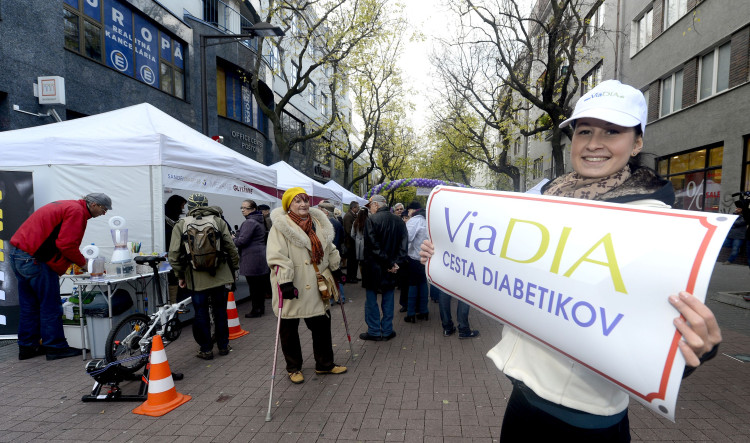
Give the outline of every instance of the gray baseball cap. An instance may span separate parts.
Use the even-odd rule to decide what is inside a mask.
[[[93,203],[103,206],[108,210],[112,210],[112,203],[110,197],[103,193],[90,193],[83,198],[88,202]]]

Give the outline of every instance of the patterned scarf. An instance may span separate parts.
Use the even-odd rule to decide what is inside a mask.
[[[324,253],[321,242],[315,232],[314,226],[311,215],[304,219],[303,219],[298,215],[290,211],[288,214],[291,220],[295,222],[308,236],[311,242],[311,258],[315,264],[320,264],[324,255]]]
[[[616,173],[606,177],[598,178],[585,178],[575,172],[569,173],[554,180],[544,193],[546,195],[593,200],[596,200],[604,194],[621,185],[632,176],[630,168],[627,164],[623,169]]]

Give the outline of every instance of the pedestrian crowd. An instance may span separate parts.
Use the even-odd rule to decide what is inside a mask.
[[[452,297],[426,280],[425,265],[435,250],[428,236],[425,210],[418,201],[390,206],[383,195],[373,195],[364,206],[352,201],[344,215],[328,200],[316,206],[302,187],[286,189],[276,210],[245,199],[239,209],[245,221],[232,231],[220,207],[210,206],[204,194],[169,199],[165,207],[165,228],[170,266],[170,301],[189,295],[194,307],[193,335],[198,347],[197,358],[212,360],[214,343],[221,357],[230,353],[227,320],[227,294],[240,274],[247,279],[252,307],[246,318],[265,316],[265,300],[270,298],[289,381],[302,384],[305,380],[299,332],[300,319],[311,332],[316,374],[344,374],[348,368],[335,362],[331,334],[331,305],[345,303],[344,284],[360,284],[365,290],[364,314],[367,330],[358,337],[364,341],[387,342],[397,336],[396,328],[430,320],[430,300],[437,304],[443,336],[470,340],[480,334],[469,326],[469,305],[457,299],[455,324],[452,315]],[[502,441],[630,441],[627,393],[567,357],[538,343],[520,331],[506,325],[501,341],[486,354],[514,383],[500,435]],[[572,117],[559,125],[572,131],[570,161],[573,171],[546,184],[541,191],[546,195],[666,208],[676,200],[671,183],[639,163],[647,117],[646,101],[641,91],[611,79],[601,83],[578,101]],[[11,239],[10,260],[18,285],[20,311],[19,360],[45,355],[48,360],[80,355],[80,350],[69,347],[62,330],[58,277],[71,265],[87,266],[79,248],[88,221],[113,209],[110,197],[95,192],[79,200],[56,201],[37,209],[20,227]],[[684,338],[678,344],[687,365],[684,376],[717,354],[722,334],[711,310],[688,292],[665,296],[675,310],[674,326]],[[738,205],[737,213],[743,215],[727,238],[733,252],[726,262],[733,263],[744,241],[750,245],[750,205]],[[394,322],[396,289],[403,323]]]

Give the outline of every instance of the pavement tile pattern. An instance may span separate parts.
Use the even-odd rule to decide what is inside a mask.
[[[413,324],[402,321],[404,314],[396,313],[394,325],[398,337],[386,342],[361,341],[358,336],[367,329],[364,320],[364,290],[357,285],[348,285],[345,292],[353,301],[345,304],[354,354],[352,359],[339,305],[331,308],[335,361],[350,368],[342,375],[315,375],[310,334],[301,323],[300,332],[305,360],[303,367],[305,382],[295,386],[288,379],[281,354],[278,361],[272,403],[272,421],[265,422],[270,387],[276,323],[274,315],[245,319],[250,303],[238,302],[241,325],[251,333],[231,342],[233,352],[210,361],[198,360],[190,326],[184,327],[181,338],[165,348],[172,371],[185,373],[184,380],[174,382],[178,392],[191,395],[193,399],[158,419],[131,413],[139,402],[81,402],[81,396],[90,392],[93,384],[80,357],[47,362],[43,357],[18,362],[16,345],[0,347],[0,442],[72,441],[81,442],[305,442],[326,441],[349,442],[497,442],[511,383],[484,355],[501,337],[502,325],[473,309],[470,316],[472,328],[481,330],[481,336],[468,340],[442,336],[437,304],[430,302],[430,319]],[[715,293],[750,290],[750,270],[747,266],[717,264],[709,289],[709,306],[715,311],[725,337],[718,356],[682,383],[675,424],[654,414],[632,400],[630,408],[631,434],[634,442],[750,442],[750,367],[735,356],[750,355],[750,308],[716,301]],[[136,394],[139,382],[120,384],[125,394]],[[248,291],[241,283],[237,291]]]

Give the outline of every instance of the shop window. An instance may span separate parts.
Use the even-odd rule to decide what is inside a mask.
[[[657,170],[661,176],[671,181],[675,190],[676,201],[673,208],[682,209],[713,212],[718,212],[721,205],[721,193],[723,149],[723,145],[714,145],[657,159]]]

